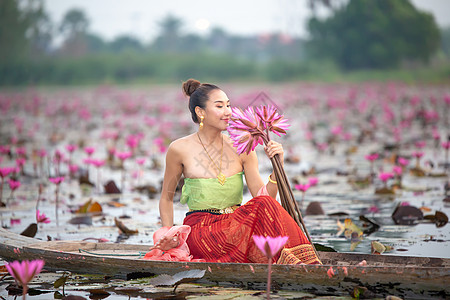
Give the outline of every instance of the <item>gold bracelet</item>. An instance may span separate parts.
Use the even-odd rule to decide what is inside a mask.
[[[270,176],[272,175],[270,174],[268,178],[269,182],[274,183],[272,184],[277,184],[277,181],[276,180],[272,180]]]

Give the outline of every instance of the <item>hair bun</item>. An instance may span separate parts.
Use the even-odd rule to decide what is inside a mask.
[[[190,97],[201,84],[199,81],[191,78],[184,82],[183,81],[182,88],[182,89],[185,95]]]

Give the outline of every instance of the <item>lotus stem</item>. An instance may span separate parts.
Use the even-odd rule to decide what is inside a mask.
[[[271,282],[271,271],[272,261],[272,257],[268,258],[268,268],[267,291],[266,290],[267,298],[269,300],[270,298]]]
[[[319,256],[305,225],[298,205],[295,199],[287,177],[281,162],[278,154],[276,154],[271,160],[274,169],[280,195],[281,204],[292,217],[299,226],[303,231],[314,250],[314,251],[318,258]]]

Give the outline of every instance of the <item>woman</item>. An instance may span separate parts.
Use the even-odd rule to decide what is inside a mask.
[[[199,131],[172,142],[166,154],[166,166],[160,202],[160,214],[163,227],[173,226],[173,197],[178,182],[183,174],[185,178],[180,203],[187,203],[190,210],[184,220],[184,225],[189,225],[192,229],[186,241],[193,258],[216,262],[239,262],[266,263],[267,259],[256,246],[253,241],[252,235],[274,236],[288,236],[289,240],[282,251],[274,258],[274,262],[287,264],[306,263],[320,263],[312,247],[296,223],[275,199],[277,194],[277,185],[273,172],[265,185],[259,173],[257,156],[255,152],[238,155],[230,138],[222,134],[227,128],[231,115],[230,101],[225,93],[217,86],[190,79],[182,84],[183,93],[189,98],[189,107],[193,121],[199,124]],[[283,162],[283,149],[280,143],[271,140],[265,148],[266,155],[270,158],[278,154]],[[162,237],[155,248],[165,251],[178,246],[179,241],[176,235],[174,238]],[[240,206],[243,196],[243,177],[244,175],[249,191],[254,198],[244,205]]]

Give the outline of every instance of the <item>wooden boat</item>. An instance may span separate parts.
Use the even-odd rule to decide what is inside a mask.
[[[343,253],[319,252],[324,265],[272,265],[272,281],[277,288],[282,289],[300,290],[320,295],[347,295],[357,287],[365,288],[375,297],[384,297],[394,295],[404,298],[446,298],[450,296],[450,259],[442,258]],[[7,261],[20,260],[43,259],[47,270],[65,270],[82,274],[101,274],[116,277],[127,278],[151,276],[158,274],[167,274],[172,275],[182,271],[198,269],[206,271],[201,281],[217,284],[226,283],[237,284],[254,288],[263,288],[267,279],[267,264],[179,262],[150,261],[139,258],[148,251],[149,245],[140,245],[105,243],[97,243],[81,241],[43,241],[19,235],[0,228],[0,257]],[[330,277],[327,273],[331,267],[335,275]],[[366,267],[357,264],[363,260],[367,261]]]

